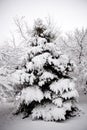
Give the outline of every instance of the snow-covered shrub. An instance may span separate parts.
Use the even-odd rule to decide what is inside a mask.
[[[1,68],[0,69],[0,102],[6,101],[4,102],[8,101],[12,101],[14,97],[14,90],[12,84],[13,81],[11,81],[12,77],[11,78],[11,74],[8,74],[12,71],[9,72],[9,70],[3,67]]]
[[[72,114],[77,110],[76,103],[78,97],[78,93],[75,88],[75,84],[72,77],[68,74],[74,70],[74,66],[72,62],[66,55],[62,54],[56,44],[52,42],[51,43],[47,41],[48,40],[44,37],[43,39],[42,35],[38,35],[38,33],[42,33],[42,32],[46,28],[42,26],[42,24],[41,22],[39,26],[42,30],[42,31],[40,30],[40,32],[34,32],[35,34],[36,35],[31,37],[31,38],[33,42],[32,43],[36,42],[37,40],[37,44],[33,44],[32,45],[30,41],[30,47],[28,51],[27,52],[27,56],[23,59],[25,60],[25,64],[18,70],[17,69],[16,74],[18,74],[19,80],[19,84],[21,84],[22,88],[20,92],[20,94],[17,99],[19,103],[18,109],[16,114],[19,113],[23,112],[25,117],[29,116],[31,113],[32,119],[42,119],[48,121],[55,121],[64,120],[74,115]],[[36,37],[36,41],[35,39]],[[33,40],[34,38],[34,42]]]

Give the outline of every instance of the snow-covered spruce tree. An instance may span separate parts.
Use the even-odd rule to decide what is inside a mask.
[[[20,75],[20,83],[22,87],[22,89],[19,98],[19,104],[18,109],[16,114],[21,113],[23,113],[25,118],[26,117],[30,115],[32,116],[32,119],[42,119],[48,121],[57,121],[64,120],[74,115],[74,113],[77,109],[76,104],[78,93],[75,88],[75,84],[73,80],[69,75],[69,73],[73,71],[74,67],[73,63],[72,63],[68,57],[60,52],[59,48],[57,48],[56,44],[52,42],[48,42],[47,39],[46,39],[49,33],[47,30],[46,26],[43,25],[41,21],[39,21],[39,24],[35,24],[34,32],[31,38],[30,42],[30,46],[24,61],[25,61],[21,69],[16,71],[16,73]],[[50,34],[49,38],[52,37],[51,31]]]

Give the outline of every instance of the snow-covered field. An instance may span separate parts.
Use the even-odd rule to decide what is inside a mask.
[[[36,121],[32,121],[30,118],[22,119],[21,116],[13,116],[12,113],[14,110],[14,105],[11,103],[4,103],[0,104],[0,130],[87,130],[87,95],[85,96],[86,95],[81,96],[80,94],[79,104],[81,111],[80,116],[74,117],[70,119],[63,122],[47,122],[38,120]]]

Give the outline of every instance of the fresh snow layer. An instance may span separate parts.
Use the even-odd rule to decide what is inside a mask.
[[[64,91],[68,92],[70,88],[71,93],[74,89],[75,91],[75,83],[69,79],[59,79],[59,80],[54,82],[50,85],[50,89],[56,93],[57,95],[59,91],[60,94],[63,94]],[[71,94],[71,96],[72,96],[72,95]],[[74,95],[73,94],[73,96],[74,96]]]
[[[65,120],[65,109],[63,108],[59,108],[54,105],[55,104],[51,104],[47,103],[49,104],[43,104],[45,105],[41,106],[40,105],[33,109],[32,113],[32,117],[33,119],[37,119],[42,118],[43,120],[50,121],[54,121],[55,120],[56,121],[61,120]]]
[[[34,69],[38,70],[39,68],[39,70],[44,68],[43,67],[45,64],[47,60],[50,55],[50,54],[46,52],[47,53],[40,54],[42,55],[35,56],[32,60],[32,61],[34,65]]]
[[[55,78],[57,79],[57,76],[49,72],[45,71],[44,71],[42,75],[40,77],[39,82],[39,86],[41,86],[45,84],[47,82],[49,82]]]
[[[62,107],[63,103],[62,105],[62,98],[57,98],[52,101],[56,106],[57,104],[57,107]]]
[[[42,91],[37,87],[39,86],[32,86],[34,87],[29,87],[22,90],[20,98],[21,98],[21,102],[25,101],[26,104],[28,104],[32,102],[32,101],[36,101],[40,102],[43,98],[43,94]]]

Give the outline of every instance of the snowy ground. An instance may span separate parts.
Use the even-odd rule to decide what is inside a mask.
[[[0,104],[0,130],[87,130],[87,96],[80,96],[80,100],[79,104],[82,111],[80,115],[80,116],[75,117],[71,119],[67,120],[63,122],[53,122],[37,121],[32,121],[30,118],[22,119],[21,116],[13,116],[12,113],[14,109],[14,105],[11,103],[4,103]]]

